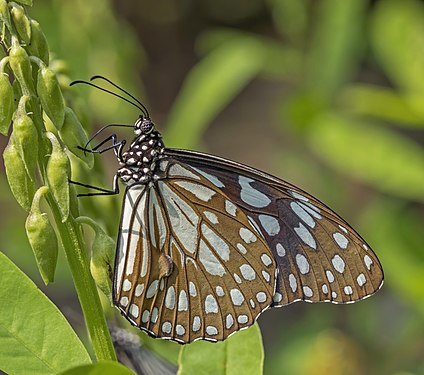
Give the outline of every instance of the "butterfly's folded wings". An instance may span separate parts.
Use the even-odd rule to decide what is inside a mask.
[[[282,306],[300,300],[315,302],[349,303],[369,296],[382,286],[383,272],[378,259],[366,243],[345,221],[323,204],[298,188],[274,177],[237,163],[208,155],[180,150],[167,150],[165,158],[159,163],[166,177],[149,186],[133,185],[126,190],[117,253],[114,286],[114,302],[128,319],[154,336],[168,338],[184,343],[199,339],[222,340],[235,331],[251,325],[263,310],[271,306]]]

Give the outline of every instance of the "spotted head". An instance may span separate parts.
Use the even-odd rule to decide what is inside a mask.
[[[125,184],[130,185],[137,183],[147,183],[154,178],[156,170],[157,162],[164,150],[164,146],[161,135],[155,128],[154,124],[149,117],[140,116],[136,121],[134,125],[134,132],[136,136],[126,151],[121,154],[120,161],[122,166],[118,171],[118,175]]]

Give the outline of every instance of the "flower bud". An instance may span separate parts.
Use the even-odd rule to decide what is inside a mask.
[[[11,122],[12,117],[14,110],[14,98],[13,89],[11,84],[7,75],[3,73],[0,73],[0,133],[6,136],[8,132]]]
[[[6,25],[10,32],[11,31],[12,31],[10,16],[7,0],[0,0],[0,21]]]
[[[90,225],[95,232],[95,237],[92,243],[92,247],[90,265],[90,271],[98,287],[108,298],[111,302],[111,283],[115,252],[115,243],[111,237],[106,234],[100,226],[91,219],[87,217],[78,217],[77,222]]]
[[[52,152],[48,161],[46,169],[49,188],[58,206],[63,222],[67,220],[69,213],[69,187],[68,178],[70,174],[70,163],[68,157],[56,137],[51,132],[47,132],[46,135],[52,143]]]
[[[60,130],[64,121],[64,108],[65,110],[64,100],[56,75],[52,70],[45,66],[41,66],[38,73],[37,84],[37,92],[41,102],[43,109],[58,130]]]
[[[40,211],[40,200],[42,196],[48,192],[48,187],[42,186],[36,193],[33,200],[30,213],[27,218],[25,226],[28,239],[33,250],[39,271],[43,280],[46,285],[54,281],[54,275],[56,267],[58,254],[58,243],[56,234],[46,214]]]
[[[59,134],[62,140],[67,146],[70,152],[71,152],[77,157],[85,163],[86,163],[89,168],[92,168],[94,164],[94,157],[92,153],[85,153],[81,150],[76,147],[79,146],[84,147],[88,142],[88,138],[81,124],[73,110],[67,107],[65,109],[65,116],[64,123],[62,127],[59,132]]]
[[[31,39],[31,29],[30,22],[27,16],[26,16],[24,8],[22,6],[15,4],[11,9],[10,13],[12,17],[13,22],[18,33],[21,38],[27,43],[29,43]]]
[[[12,70],[16,78],[20,84],[25,95],[30,95],[34,92],[31,63],[28,56],[24,48],[20,46],[20,45],[16,38],[13,38],[12,45],[9,54],[9,63]]]
[[[31,204],[34,194],[35,187],[34,182],[28,175],[23,161],[16,146],[15,145],[12,137],[11,137],[8,145],[4,151],[3,156],[6,174],[12,193],[17,201],[26,211],[30,211]]]
[[[37,21],[30,19],[31,33],[31,39],[28,45],[28,48],[32,55],[39,57],[46,65],[49,65],[49,48],[47,40],[45,36],[40,27],[39,23]]]
[[[35,125],[30,117],[26,113],[26,105],[29,100],[29,96],[22,96],[17,110],[14,117],[13,126],[13,131],[12,136],[16,147],[25,166],[27,173],[31,180],[35,180],[35,173],[38,155],[38,134]]]

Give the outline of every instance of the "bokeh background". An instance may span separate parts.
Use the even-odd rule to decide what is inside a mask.
[[[424,373],[424,60],[424,2],[417,0],[140,0],[123,1],[99,0],[85,1],[35,0],[30,15],[39,21],[57,58],[56,66],[65,87],[70,79],[87,79],[95,74],[105,75],[142,99],[165,138],[167,146],[200,150],[239,161],[267,171],[299,186],[328,204],[356,228],[379,255],[387,278],[383,289],[370,299],[349,306],[297,303],[285,308],[268,311],[259,318],[265,346],[265,374],[393,374],[400,375]],[[85,336],[83,321],[67,265],[61,253],[55,284],[44,288],[23,228],[26,214],[13,199],[1,164],[0,169],[0,246],[54,301],[81,335]],[[133,123],[138,114],[134,108],[106,94],[82,86],[66,89],[73,101],[89,133],[107,123]],[[101,222],[111,236],[115,238],[120,214],[120,197],[80,199],[80,210]],[[74,179],[109,187],[117,165],[111,154],[98,158],[93,172],[87,171],[74,160]],[[176,361],[177,344],[146,340],[148,346]],[[119,132],[120,137],[132,138],[131,132]],[[4,150],[7,140],[0,138],[0,149]]]

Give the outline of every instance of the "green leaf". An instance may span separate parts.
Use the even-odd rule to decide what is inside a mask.
[[[350,78],[357,68],[360,60],[360,51],[363,47],[363,37],[362,32],[364,26],[365,12],[368,2],[364,0],[323,0],[318,3],[318,13],[315,18],[316,26],[313,34],[312,47],[307,62],[308,69],[306,73],[305,81],[310,88],[320,93],[327,98],[332,96],[340,86]]]
[[[239,332],[222,342],[216,343],[212,343],[200,341],[185,346],[181,349],[179,362],[180,364],[178,375],[202,375],[211,374],[218,375],[222,374],[229,375],[250,375],[260,375],[263,371],[264,354],[260,330],[256,322],[253,326],[248,329]]]
[[[371,31],[371,40],[377,59],[385,70],[393,82],[403,89],[421,95],[421,108],[422,106],[422,95],[424,95],[424,55],[422,45],[422,36],[424,32],[424,7],[420,1],[412,0],[404,0],[400,2],[396,0],[384,0],[377,3],[377,7],[373,19]]]
[[[0,312],[0,369],[10,374],[18,375],[23,374],[40,375],[57,374],[67,368],[90,363],[90,358],[85,348],[62,314],[52,302],[37,288],[33,282],[2,253],[0,252]]]
[[[311,147],[330,165],[344,173],[361,180],[384,192],[390,193],[400,197],[424,201],[424,150],[416,143],[388,129],[371,124],[356,122],[333,113],[326,113],[318,117],[310,128],[309,139]]]
[[[263,65],[263,56],[261,44],[252,38],[246,37],[239,37],[228,41],[212,51],[195,66],[189,74],[177,98],[169,116],[167,130],[165,138],[171,146],[177,146],[183,148],[191,148],[197,144],[205,129],[212,120],[260,71]]]
[[[408,102],[407,98],[391,89],[365,84],[357,84],[346,87],[339,96],[339,104],[346,110],[353,114],[374,117],[393,122],[400,125],[415,128],[420,127],[424,127],[424,118],[419,116],[414,110]]]
[[[134,375],[134,372],[122,365],[118,363],[110,361],[103,361],[95,364],[80,366],[70,369],[64,372],[60,373],[60,375]]]

